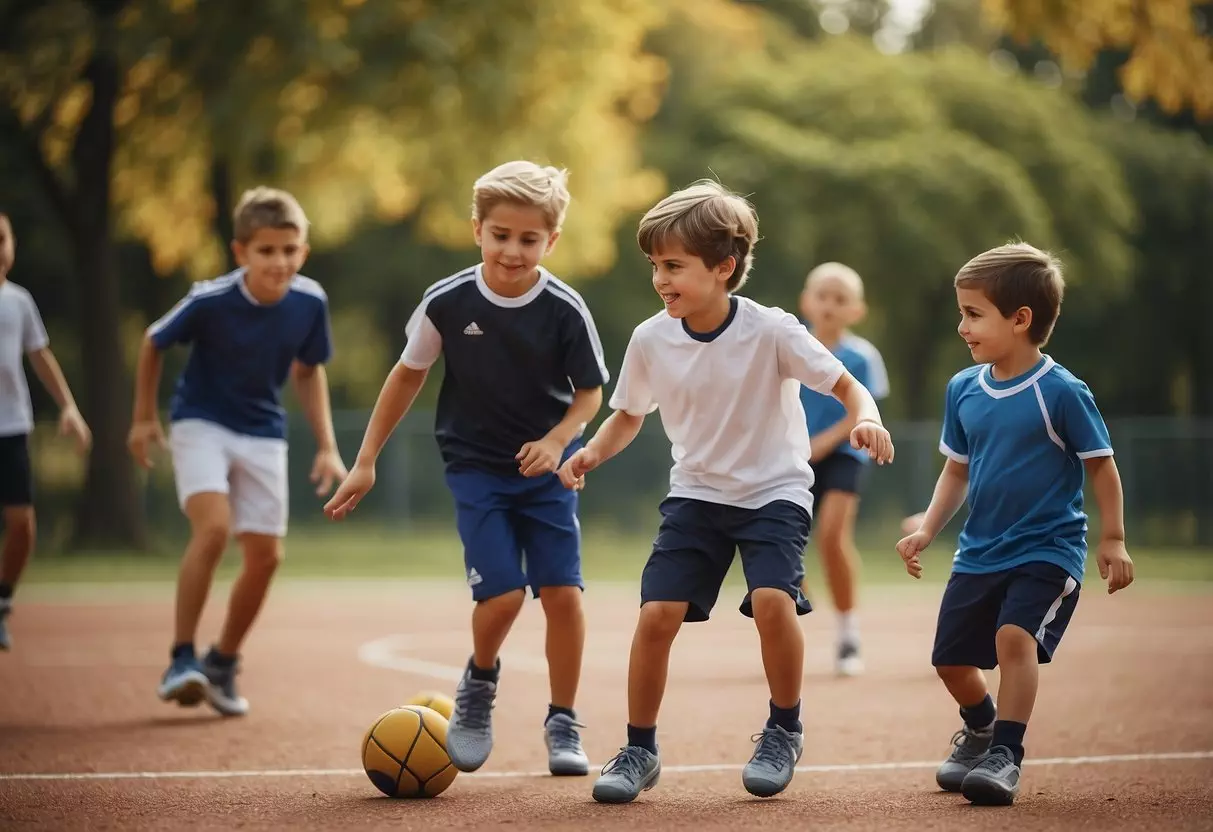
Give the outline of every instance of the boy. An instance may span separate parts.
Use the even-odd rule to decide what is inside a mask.
[[[859,556],[854,543],[854,527],[868,455],[851,447],[847,440],[853,424],[839,400],[802,385],[799,396],[806,412],[811,440],[810,462],[814,472],[815,535],[824,571],[838,618],[835,670],[841,676],[855,676],[863,672],[858,626],[855,613],[856,578]],[[879,401],[888,395],[888,378],[881,355],[872,343],[848,331],[866,315],[863,282],[857,272],[842,263],[830,262],[815,267],[808,275],[800,299],[800,310],[815,337],[840,360],[845,368]]]
[[[922,576],[921,553],[968,498],[970,512],[961,533],[939,614],[932,661],[940,678],[959,706],[964,725],[953,738],[954,748],[937,773],[938,786],[982,805],[1011,805],[1019,789],[1025,730],[1036,698],[1040,663],[1049,663],[1075,610],[1085,569],[1087,518],[1083,511],[1084,467],[1100,510],[1102,533],[1097,549],[1099,571],[1112,594],[1133,582],[1133,565],[1125,549],[1122,490],[1107,431],[1088,386],[1041,352],[1058,318],[1064,287],[1060,263],[1050,254],[1018,242],[993,249],[970,260],[953,279],[961,318],[958,330],[978,364],[956,374],[948,384],[940,451],[948,458],[919,528],[896,544],[911,576]],[[982,671],[1000,667],[1000,687],[996,710]]]
[[[289,374],[318,443],[311,478],[323,496],[345,472],[334,439],[325,368],[332,353],[327,297],[318,283],[297,273],[308,255],[308,220],[295,198],[283,191],[261,187],[245,192],[235,209],[233,252],[240,268],[224,276],[195,284],[181,302],[148,328],[138,356],[133,416],[128,445],[138,464],[151,468],[150,449],[165,443],[156,404],[163,352],[175,344],[191,344],[190,354],[172,400],[170,445],[179,502],[190,523],[191,535],[182,560],[177,587],[175,629],[170,662],[157,691],[161,699],[192,707],[204,698],[224,717],[247,714],[249,703],[235,688],[239,651],[267,595],[271,579],[282,558],[288,513],[286,417],[279,397]],[[200,663],[195,652],[196,632],[216,568],[232,534],[242,542],[243,568],[231,590],[226,620],[218,640]]]
[[[0,505],[5,533],[0,571],[0,650],[11,650],[11,639],[7,625],[14,590],[34,548],[35,536],[35,516],[28,438],[33,429],[33,412],[22,361],[23,355],[28,355],[37,376],[60,408],[59,433],[74,436],[80,453],[86,453],[91,444],[91,434],[79,411],[59,365],[49,346],[49,340],[37,307],[28,291],[7,279],[15,258],[15,240],[9,216],[0,211]]]
[[[355,466],[324,509],[334,521],[344,518],[375,483],[375,463],[389,435],[409,409],[436,359],[445,357],[445,371],[437,405],[435,434],[445,465],[445,478],[455,501],[457,526],[464,549],[465,575],[475,603],[471,620],[473,651],[457,690],[446,745],[455,767],[472,772],[484,765],[492,749],[491,711],[497,692],[500,666],[499,651],[523,605],[527,586],[539,598],[547,621],[546,649],[551,695],[544,730],[552,775],[587,775],[589,763],[581,745],[574,705],[580,676],[585,633],[576,496],[565,491],[554,471],[580,444],[580,434],[599,409],[608,375],[596,326],[582,298],[539,264],[557,243],[570,199],[564,171],[516,160],[487,172],[473,186],[472,230],[483,262],[429,286],[407,325],[407,346],[385,383],[371,417]]]
[[[673,453],[670,493],[660,506],[663,519],[641,579],[641,608],[629,662],[627,743],[593,786],[595,801],[628,803],[656,783],[661,770],[655,729],[668,671],[669,650],[683,621],[707,621],[738,547],[749,589],[739,610],[757,624],[770,694],[770,716],[743,775],[744,788],[756,796],[773,796],[788,786],[804,745],[799,707],[805,642],[796,616],[811,611],[802,593],[803,559],[813,505],[808,433],[797,392],[800,383],[840,398],[856,423],[849,440],[881,463],[892,460],[893,446],[872,397],[792,315],[733,294],[748,279],[758,222],[750,203],[706,179],[660,201],[641,219],[637,242],[653,265],[652,281],[666,308],[634,329],[610,404],[614,411],[586,446],[563,465],[559,475],[568,488],[581,489],[586,474],[624,449],[636,437],[646,415],[659,407]]]

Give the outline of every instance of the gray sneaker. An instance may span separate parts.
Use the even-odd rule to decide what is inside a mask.
[[[975,805],[996,806],[1008,806],[1012,805],[1019,790],[1021,769],[1014,761],[1013,753],[1004,746],[994,746],[964,778],[961,789],[963,796]]]
[[[622,748],[616,756],[603,767],[601,774],[593,786],[592,795],[595,800],[602,803],[628,803],[636,799],[641,792],[653,788],[658,781],[661,769],[659,756],[641,747],[628,745]]]
[[[795,766],[803,753],[803,734],[790,732],[778,726],[769,726],[751,739],[757,743],[753,756],[743,769],[743,785],[748,792],[759,797],[770,797],[782,792],[792,780]]]
[[[8,629],[7,620],[12,608],[11,599],[2,599],[0,602],[0,650],[6,651],[11,649],[11,638]]]
[[[950,792],[960,792],[962,784],[966,776],[980,761],[989,749],[993,734],[992,725],[985,730],[977,730],[966,725],[952,736],[953,750],[937,771],[936,778],[937,783],[942,790]]]
[[[560,713],[552,716],[545,725],[545,743],[548,749],[550,774],[557,776],[584,776],[588,774],[589,762],[582,746],[578,729],[583,726],[567,715]]]
[[[235,678],[239,671],[238,663],[225,665],[215,659],[216,650],[212,649],[204,659],[201,666],[207,680],[206,695],[208,702],[219,714],[229,717],[244,716],[249,712],[249,701],[238,693]]]
[[[448,724],[447,739],[447,751],[454,766],[460,771],[469,772],[477,770],[487,761],[493,746],[491,715],[498,687],[497,683],[473,679],[468,669],[456,689],[454,710]]]

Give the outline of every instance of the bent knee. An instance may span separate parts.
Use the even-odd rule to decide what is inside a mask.
[[[284,554],[281,539],[259,535],[245,535],[242,539],[244,554],[244,561],[247,568],[263,571],[275,571],[282,562]]]
[[[541,587],[539,591],[540,601],[546,615],[550,618],[566,618],[578,615],[582,609],[582,592],[580,588],[575,586],[556,586],[552,587]]]
[[[1037,658],[1037,643],[1033,635],[1017,625],[1011,624],[1005,624],[999,628],[996,634],[995,641],[997,655],[1000,665],[1028,661],[1035,662]]]
[[[761,625],[764,621],[777,619],[785,616],[794,609],[795,602],[789,593],[781,589],[772,587],[760,587],[753,590],[751,594],[751,601],[753,616],[756,622]]]
[[[688,604],[685,602],[649,601],[642,606],[637,627],[637,635],[652,640],[671,640],[679,630],[688,610]]]
[[[6,507],[3,512],[4,526],[7,534],[20,538],[32,539],[36,529],[36,517],[34,507],[25,506]]]
[[[963,665],[941,665],[935,667],[935,671],[940,679],[945,682],[965,680],[976,672],[980,674],[980,670],[976,667]]]

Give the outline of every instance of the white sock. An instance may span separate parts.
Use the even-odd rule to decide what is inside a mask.
[[[854,611],[838,612],[838,640],[840,644],[847,644],[858,645],[860,641],[859,636],[858,621]]]

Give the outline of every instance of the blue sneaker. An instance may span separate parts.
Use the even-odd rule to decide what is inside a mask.
[[[584,726],[565,714],[559,713],[550,717],[545,724],[545,741],[549,756],[549,772],[555,776],[584,776],[588,774],[589,766],[588,758],[583,749],[578,729]]]
[[[594,800],[603,803],[621,804],[634,801],[641,792],[653,788],[659,780],[661,768],[659,756],[642,747],[629,745],[622,748],[618,754],[603,767],[601,775],[594,784],[592,794]]]
[[[799,760],[803,751],[803,734],[790,732],[778,726],[768,727],[751,739],[757,743],[753,756],[743,769],[743,785],[748,792],[759,797],[771,797],[783,791],[791,782],[796,764]]]
[[[964,778],[961,789],[963,796],[975,805],[994,806],[1008,806],[1012,805],[1019,790],[1021,770],[1014,760],[1012,752],[1004,746],[994,746]]]
[[[7,620],[12,608],[11,599],[0,599],[0,650],[6,651],[11,649],[11,639],[7,625]]]
[[[238,661],[230,664],[218,662],[216,652],[213,647],[202,663],[202,668],[206,681],[205,695],[212,707],[223,716],[243,716],[249,712],[249,703],[244,697],[239,695],[236,689],[235,678],[239,670]]]
[[[474,679],[468,669],[459,683],[455,695],[455,707],[448,724],[447,739],[447,751],[454,766],[462,772],[471,772],[480,768],[488,759],[493,745],[491,716],[498,687],[497,683]]]
[[[174,656],[168,668],[163,675],[158,691],[159,698],[164,701],[176,701],[179,705],[188,707],[197,705],[206,697],[207,679],[195,655],[189,654]]]
[[[993,734],[993,728],[992,724],[984,729],[975,729],[965,725],[953,735],[952,742],[953,747],[948,757],[937,770],[936,777],[937,783],[942,790],[950,792],[960,792],[964,781],[968,774],[978,765],[989,750]]]

